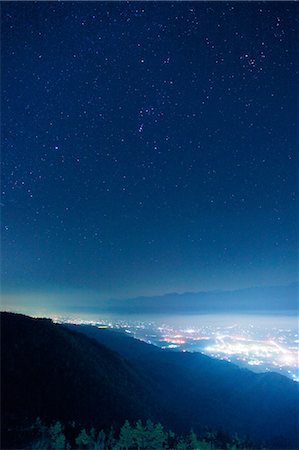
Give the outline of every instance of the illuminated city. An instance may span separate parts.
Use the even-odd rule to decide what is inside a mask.
[[[179,318],[176,322],[170,320],[163,323],[159,320],[144,321],[132,320],[101,319],[97,320],[55,317],[56,322],[70,322],[80,324],[89,324],[104,328],[110,328],[124,332],[144,342],[174,351],[191,352],[201,352],[212,357],[228,361],[257,372],[274,371],[286,376],[295,381],[299,382],[298,363],[298,332],[295,319],[289,328],[280,324],[278,320],[262,325],[263,321],[255,319],[250,323],[233,323],[229,325],[225,322],[213,322],[209,316],[204,316],[197,320],[190,320],[191,326],[185,325],[189,321],[183,320],[181,326]]]

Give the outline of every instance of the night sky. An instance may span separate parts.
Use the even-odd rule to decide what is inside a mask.
[[[297,167],[298,19],[298,4],[289,2],[177,2],[2,2],[2,291],[10,303],[17,306],[36,296],[43,302],[64,297],[66,303],[143,295],[286,284],[297,281]]]

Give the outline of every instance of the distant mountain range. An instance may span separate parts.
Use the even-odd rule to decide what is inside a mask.
[[[136,313],[140,314],[151,313],[186,313],[191,314],[203,312],[207,313],[220,312],[259,312],[298,311],[298,282],[284,286],[255,287],[244,289],[228,291],[187,292],[182,294],[174,293],[158,296],[145,297],[147,296],[125,299],[113,299],[105,301],[100,301],[97,306],[88,307],[84,307],[84,311],[94,312],[125,313],[123,314]]]
[[[99,329],[91,326],[59,325],[47,319],[35,319],[11,313],[1,313],[2,364],[1,371],[2,407],[2,448],[16,448],[22,438],[21,425],[32,422],[38,415],[43,421],[60,420],[64,422],[75,421],[83,426],[100,428],[112,425],[117,428],[126,420],[148,419],[159,422],[178,433],[189,432],[191,428],[199,432],[206,426],[248,436],[254,440],[266,443],[269,448],[298,448],[298,409],[299,395],[298,384],[276,373],[256,374],[226,362],[213,359],[201,354],[173,352],[157,348],[115,331]]]

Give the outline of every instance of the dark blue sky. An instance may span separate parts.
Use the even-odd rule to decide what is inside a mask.
[[[23,295],[34,292],[44,293],[45,303],[49,292],[69,293],[69,302],[89,291],[97,298],[120,297],[213,289],[224,289],[288,283],[297,280],[297,154],[296,149],[298,74],[298,4],[289,2],[177,2],[128,2],[2,2],[2,288],[4,293]]]

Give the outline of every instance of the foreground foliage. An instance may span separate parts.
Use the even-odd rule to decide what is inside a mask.
[[[240,449],[245,450],[258,448],[247,440],[235,435],[232,438],[225,433],[218,431],[208,430],[199,437],[193,430],[186,436],[179,436],[171,431],[166,431],[160,423],[154,424],[151,420],[147,420],[144,424],[140,419],[132,426],[127,419],[117,434],[112,427],[107,431],[102,430],[98,431],[93,428],[89,430],[83,429],[79,430],[75,423],[64,426],[59,421],[48,426],[46,425],[38,418],[35,423],[31,428],[31,441],[27,447],[31,449],[64,449],[69,450],[73,449],[88,450],[160,450],[164,449],[185,450],[215,450],[219,449],[234,450]]]

